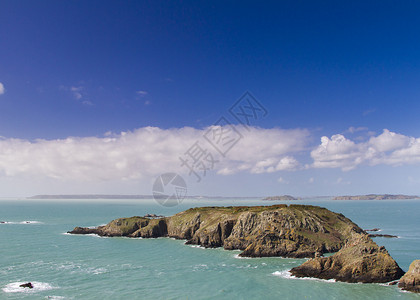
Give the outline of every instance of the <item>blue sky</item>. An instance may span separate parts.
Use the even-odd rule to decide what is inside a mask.
[[[267,195],[275,194],[316,195],[374,193],[403,193],[420,194],[419,110],[420,42],[418,38],[420,5],[418,1],[350,1],[346,3],[334,1],[269,1],[262,3],[253,1],[2,1],[0,12],[0,134],[0,196],[28,196],[34,193],[110,193],[149,194],[152,180],[164,170],[182,173],[189,181],[189,193],[217,195]],[[245,91],[250,91],[267,109],[268,115],[255,121],[253,133],[243,132],[247,147],[240,144],[198,184],[179,165],[179,156],[229,109]],[[112,136],[114,145],[106,151],[99,145]],[[127,153],[125,140],[139,154]],[[156,127],[159,132],[147,132],[146,127]],[[169,139],[171,143],[156,143],[160,139]]]

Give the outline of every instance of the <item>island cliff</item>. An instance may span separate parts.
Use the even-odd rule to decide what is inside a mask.
[[[274,205],[272,206],[228,207],[208,207],[192,208],[173,216],[154,219],[143,217],[136,217],[116,219],[106,225],[95,228],[85,228],[77,227],[68,233],[77,234],[97,234],[101,236],[118,236],[150,238],[155,237],[169,237],[187,240],[186,244],[194,244],[206,247],[223,247],[228,250],[241,249],[240,256],[251,257],[279,256],[297,258],[314,258],[291,270],[292,274],[298,277],[314,277],[328,279],[333,278],[340,281],[355,282],[386,282],[399,279],[404,273],[384,248],[377,245],[369,238],[367,233],[350,220],[341,214],[335,213],[321,207],[306,205]],[[332,253],[338,252],[328,258],[320,257],[325,253]]]

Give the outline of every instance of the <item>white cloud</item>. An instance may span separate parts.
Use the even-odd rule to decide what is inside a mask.
[[[299,166],[299,162],[293,157],[289,156],[285,156],[280,158],[268,158],[257,162],[251,170],[251,173],[257,173],[255,174],[264,173],[270,173],[278,171],[289,170],[295,170]]]
[[[369,144],[379,151],[384,152],[400,149],[408,147],[412,138],[399,134],[390,131],[386,129],[384,129],[383,133],[380,135],[376,137],[371,137],[369,141]]]
[[[216,152],[203,137],[209,128],[197,129],[189,127],[169,129],[162,129],[154,127],[145,127],[132,131],[116,134],[108,131],[103,137],[70,137],[65,139],[51,140],[40,139],[33,141],[0,137],[0,177],[30,177],[34,176],[64,180],[88,180],[92,181],[115,180],[127,180],[143,178],[152,178],[164,172],[176,172],[186,175],[189,171],[187,167],[181,167],[180,157],[185,158],[186,151],[198,141],[202,148],[213,154],[215,160],[214,169],[207,171],[223,175],[229,175],[241,172],[256,174],[295,170],[303,167],[296,157],[305,151],[310,138],[308,130],[296,129],[285,130],[276,128],[268,129],[252,127],[247,131],[236,125],[237,130],[241,131],[243,138],[227,152],[226,158]],[[420,138],[408,137],[385,129],[381,135],[371,137],[366,141],[358,143],[339,134],[321,138],[321,144],[310,152],[313,162],[308,168],[340,168],[346,171],[361,165],[373,165],[384,164],[393,166],[420,163]],[[348,183],[339,178],[336,183]],[[279,183],[287,183],[280,176]],[[308,183],[315,182],[314,178],[309,178]]]
[[[67,86],[61,85],[60,84],[59,89],[63,91],[70,92],[75,99],[77,100],[81,100],[86,95],[85,88],[82,86]]]
[[[354,127],[352,126],[348,128],[346,132],[353,133],[351,134],[362,131],[366,131],[369,129],[366,127]]]
[[[14,177],[19,176],[38,176],[63,180],[89,180],[93,181],[114,180],[125,180],[154,177],[164,172],[179,172],[184,174],[188,173],[188,169],[181,166],[179,158],[197,141],[210,152],[211,146],[202,138],[207,129],[197,129],[189,127],[173,129],[162,129],[154,127],[144,127],[131,132],[123,132],[118,134],[106,133],[104,137],[70,137],[65,139],[51,140],[40,139],[35,141],[9,138],[0,139],[0,176]],[[302,150],[309,134],[306,130],[290,130],[251,128],[250,132],[244,132],[242,140],[232,148],[225,158],[215,154],[215,158],[221,162],[214,164],[214,172],[226,175],[241,172],[259,173],[293,169],[298,166],[298,162],[292,155]]]
[[[0,82],[0,95],[4,94],[5,93],[5,89],[3,83]]]
[[[349,181],[345,181],[342,177],[338,177],[335,183],[336,184],[343,184],[348,185],[352,183]]]
[[[148,92],[147,91],[140,90],[136,92],[136,93],[142,97],[148,95]]]
[[[79,87],[72,86],[71,88],[70,86],[70,90],[73,94],[73,96],[77,99],[75,100],[79,100],[84,96],[82,95],[83,87],[79,86],[77,86]]]
[[[384,129],[382,134],[378,136],[372,136],[367,142],[356,143],[340,134],[334,135],[330,138],[323,136],[321,139],[321,144],[310,153],[313,160],[312,168],[341,168],[345,171],[353,169],[362,164],[373,165],[383,164],[392,165],[414,164],[420,162],[420,138],[409,137]]]
[[[219,171],[220,174],[231,174],[243,171],[248,171],[255,174],[277,172],[275,171],[292,170],[297,169],[299,165],[298,161],[291,155],[299,152],[303,150],[308,141],[309,133],[307,130],[296,129],[290,130],[274,129],[252,128],[249,132],[244,132],[244,138],[235,146],[231,150],[227,155],[226,160],[221,160],[220,164],[224,171]]]
[[[376,108],[371,108],[373,109],[370,109],[363,111],[362,115],[365,116],[366,116],[375,112],[376,112]]]
[[[86,106],[93,106],[94,105],[91,101],[87,100],[83,101],[82,100],[82,104]]]
[[[311,155],[314,160],[313,167],[318,168],[336,168],[340,167],[345,170],[349,170],[353,168],[360,163],[360,156],[362,155],[361,151],[360,146],[356,144],[352,141],[347,139],[341,134],[335,134],[330,139],[324,135],[321,139],[321,145],[319,146],[311,152]]]
[[[280,177],[280,179],[279,177],[277,181],[282,184],[289,184],[289,181],[285,180],[284,178]]]

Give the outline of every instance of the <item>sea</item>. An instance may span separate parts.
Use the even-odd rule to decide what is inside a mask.
[[[0,223],[0,246],[0,299],[321,299],[420,299],[420,295],[402,291],[396,287],[383,284],[354,284],[306,278],[298,279],[290,275],[289,270],[303,263],[306,259],[277,258],[238,258],[239,251],[229,251],[221,248],[205,249],[197,246],[185,245],[185,241],[166,238],[148,239],[134,238],[105,238],[92,235],[72,235],[65,233],[77,226],[85,227],[103,225],[116,218],[152,213],[169,216],[192,207],[205,206],[244,206],[300,203],[321,206],[345,215],[364,229],[381,228],[379,233],[397,235],[398,238],[373,238],[376,243],[385,247],[403,270],[407,270],[412,261],[420,258],[420,200],[335,201],[328,198],[318,198],[293,201],[263,201],[259,199],[230,199],[217,198],[211,199],[185,199],[180,205],[170,208],[161,206],[152,199],[132,200],[44,200],[0,199]],[[29,282],[34,285],[34,289],[20,288],[20,284]]]

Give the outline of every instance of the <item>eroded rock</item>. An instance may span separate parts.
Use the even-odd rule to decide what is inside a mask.
[[[411,264],[408,271],[407,272],[400,280],[398,284],[398,287],[403,288],[401,289],[413,292],[420,293],[420,260],[416,260],[411,263]]]
[[[383,246],[379,246],[370,239],[366,234],[354,233],[352,238],[348,241],[342,249],[332,256],[315,258],[308,261],[299,266],[292,269],[291,274],[297,277],[313,277],[323,279],[336,279],[337,281],[371,283],[383,283],[399,279],[404,273],[395,261],[389,254]]]

